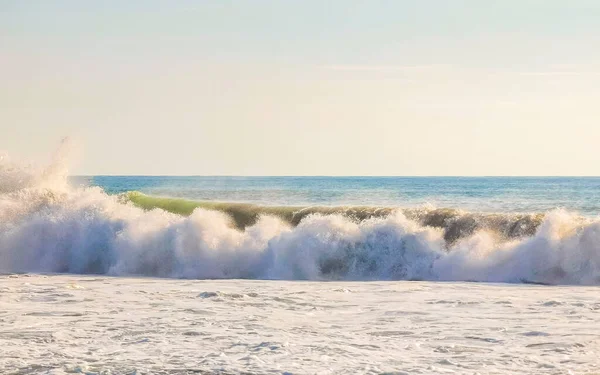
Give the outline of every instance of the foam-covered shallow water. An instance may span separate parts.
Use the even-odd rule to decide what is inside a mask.
[[[75,373],[98,374],[342,374],[591,374],[599,372],[600,328],[598,321],[600,299],[597,288],[507,284],[408,282],[321,282],[241,280],[188,280],[67,275],[0,275],[0,374],[56,374]]]

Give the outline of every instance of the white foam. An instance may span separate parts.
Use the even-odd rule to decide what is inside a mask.
[[[25,278],[0,276],[0,284],[6,288],[0,295],[0,373],[41,374],[85,373],[92,374],[183,374],[187,373],[252,374],[438,374],[452,370],[460,374],[522,374],[555,373],[597,374],[600,327],[596,324],[599,307],[596,287],[545,287],[530,285],[502,285],[477,283],[387,282],[295,282],[286,281],[224,280],[193,281],[177,279],[112,277],[98,279],[76,275],[33,276]],[[72,284],[85,284],[85,289],[64,289]],[[353,290],[349,294],[338,290]]]

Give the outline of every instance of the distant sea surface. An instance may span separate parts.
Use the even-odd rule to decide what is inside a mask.
[[[119,194],[131,191],[138,191],[146,195],[179,198],[201,201],[234,202],[271,206],[355,206],[416,207],[425,205],[479,212],[517,213],[544,212],[558,208],[576,212],[584,216],[596,216],[600,211],[600,177],[198,177],[126,176],[72,177],[74,184],[99,186],[109,194]]]

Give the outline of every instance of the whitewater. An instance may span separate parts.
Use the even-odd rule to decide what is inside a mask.
[[[120,193],[99,186],[76,184],[68,176],[64,154],[59,151],[49,166],[43,168],[12,162],[5,156],[0,163],[0,373],[15,374],[132,374],[242,373],[255,374],[431,374],[448,373],[471,374],[581,374],[597,372],[599,343],[600,222],[596,217],[561,208],[540,212],[501,212],[471,211],[453,207],[358,205],[265,205],[258,202],[222,202],[151,196],[126,186]]]
[[[600,327],[597,323],[600,306],[597,289],[592,287],[553,287],[518,284],[445,283],[419,282],[325,282],[238,280],[192,280],[69,275],[11,275],[0,277],[0,373],[8,374],[346,374],[596,374],[599,370]]]

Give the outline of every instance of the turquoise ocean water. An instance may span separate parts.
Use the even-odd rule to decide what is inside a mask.
[[[108,194],[118,194],[130,191],[138,191],[148,195],[181,198],[188,200],[249,203],[270,206],[355,206],[415,207],[426,205],[442,208],[452,208],[478,212],[544,212],[557,208],[562,208],[587,216],[597,216],[600,212],[600,177],[198,177],[116,176],[73,177],[74,184],[101,186]]]

